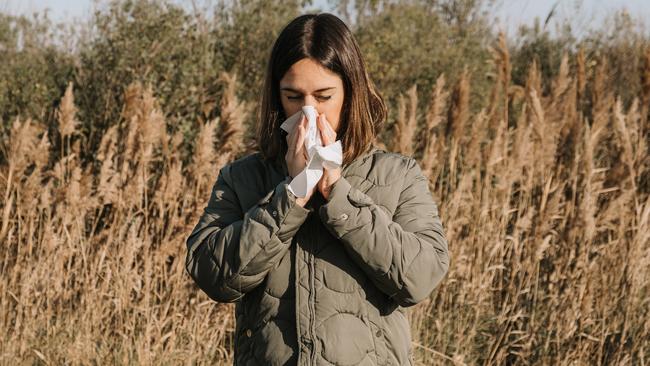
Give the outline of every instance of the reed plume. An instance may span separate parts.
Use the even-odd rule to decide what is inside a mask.
[[[472,87],[479,76],[466,69],[450,87],[444,74],[439,76],[424,109],[420,112],[415,84],[400,96],[394,134],[378,144],[418,158],[441,216],[452,259],[449,274],[428,299],[405,311],[411,322],[413,357],[417,365],[459,364],[648,364],[649,341],[650,209],[648,141],[648,54],[639,76],[644,88],[628,106],[614,91],[612,70],[605,61],[578,51],[573,67],[570,56],[564,56],[553,80],[546,80],[535,61],[531,62],[524,85],[514,85],[505,36],[500,36],[494,48],[491,94],[485,103],[473,99]],[[251,152],[246,146],[250,132],[247,120],[253,105],[238,98],[239,84],[235,75],[221,74],[222,92],[218,117],[199,123],[195,132],[168,127],[166,106],[156,99],[156,87],[134,83],[125,87],[121,117],[106,130],[96,151],[84,144],[70,83],[56,111],[60,136],[51,136],[37,120],[16,118],[1,145],[4,163],[0,164],[0,244],[0,323],[1,364],[16,359],[32,364],[233,364],[234,305],[215,303],[195,287],[184,270],[184,240],[204,208],[221,166]],[[180,152],[189,139],[193,154],[185,160]],[[95,157],[89,163],[81,160],[82,155]]]

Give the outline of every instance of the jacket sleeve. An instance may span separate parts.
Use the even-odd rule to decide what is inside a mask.
[[[401,306],[411,306],[427,298],[447,273],[450,261],[447,243],[439,216],[437,206],[433,200],[428,187],[428,179],[423,175],[417,162],[413,159],[409,158],[403,186],[394,188],[401,189],[398,204],[393,216],[373,202],[372,198],[351,185],[345,177],[341,177],[333,186],[327,202],[319,208],[319,216],[330,232],[339,239],[349,255],[363,270],[380,290],[390,296]]]
[[[292,238],[307,217],[309,210],[296,204],[296,197],[287,189],[290,179],[286,178],[245,213],[241,208],[231,180],[231,166],[227,165],[222,168],[212,189],[208,204],[198,222],[187,239],[186,270],[196,283],[211,299],[221,302],[234,302],[253,289],[263,281],[266,275],[284,255],[290,246]]]

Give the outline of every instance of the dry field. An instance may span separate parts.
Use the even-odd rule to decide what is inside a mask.
[[[609,66],[580,54],[574,59],[565,58],[555,80],[545,92],[537,66],[532,63],[525,87],[512,84],[509,55],[502,39],[494,49],[493,88],[488,104],[477,111],[470,110],[471,80],[467,73],[451,86],[440,76],[426,110],[417,110],[417,90],[411,87],[400,100],[397,120],[390,141],[377,141],[387,149],[417,156],[431,183],[449,242],[452,260],[449,274],[430,299],[410,309],[416,358],[420,365],[463,364],[650,365],[650,160],[648,152],[650,89],[650,49],[640,74],[645,90],[629,107],[608,91]],[[165,117],[152,89],[134,83],[127,88],[121,121],[106,131],[93,163],[82,165],[78,155],[86,148],[83,134],[79,133],[72,84],[68,89],[57,112],[59,125],[51,130],[31,119],[13,120],[10,138],[1,144],[4,163],[0,167],[0,364],[229,364],[232,360],[233,305],[214,303],[196,288],[184,269],[185,241],[208,199],[211,187],[221,165],[250,151],[243,137],[242,116],[255,108],[234,98],[238,80],[225,74],[221,77],[228,89],[221,103],[222,116],[202,126],[191,163],[184,164],[178,153],[182,135],[167,135]]]

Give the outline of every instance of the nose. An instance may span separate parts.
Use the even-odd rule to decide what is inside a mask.
[[[304,97],[304,105],[318,106],[318,102],[316,98],[310,95]]]

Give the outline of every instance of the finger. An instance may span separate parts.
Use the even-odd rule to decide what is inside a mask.
[[[301,121],[297,121],[299,122],[295,124],[293,130],[292,128],[291,137],[289,144],[292,146],[296,146],[298,137],[299,137],[299,132],[301,124]]]
[[[308,118],[304,115],[302,129],[303,133],[302,138],[300,143],[301,145],[301,150],[303,154],[303,158],[307,161],[309,160],[309,155],[307,150],[305,147],[305,140],[307,137],[307,133],[309,126],[309,122]]]
[[[288,147],[290,147],[294,145],[294,143],[297,131],[297,125],[294,125],[294,128],[290,131],[286,137],[286,139]]]
[[[326,146],[332,143],[334,139],[332,135],[332,130],[328,123],[324,114],[322,114],[318,119],[319,130],[324,146]]]
[[[306,130],[308,129],[309,123],[309,122],[305,114],[303,114],[302,117],[301,122],[301,126]]]
[[[298,136],[298,131],[294,131],[294,133],[287,140],[287,151],[291,153],[292,155],[295,154],[296,146],[296,139]]]
[[[317,123],[319,132],[323,146],[327,146],[330,142],[329,143],[329,138],[325,132],[325,130],[322,122],[322,118],[320,116]]]
[[[317,116],[317,126],[319,134],[323,143],[323,145],[327,145],[328,140],[326,134],[324,133],[323,119],[322,114]]]
[[[336,133],[329,122],[328,121],[326,115],[323,114],[323,120],[326,130],[330,137],[332,141],[330,142],[334,142],[336,139]]]
[[[295,151],[295,155],[297,156],[304,151],[304,141],[306,134],[306,129],[303,125],[301,122],[301,124],[297,126],[297,131],[296,138],[294,143]]]

